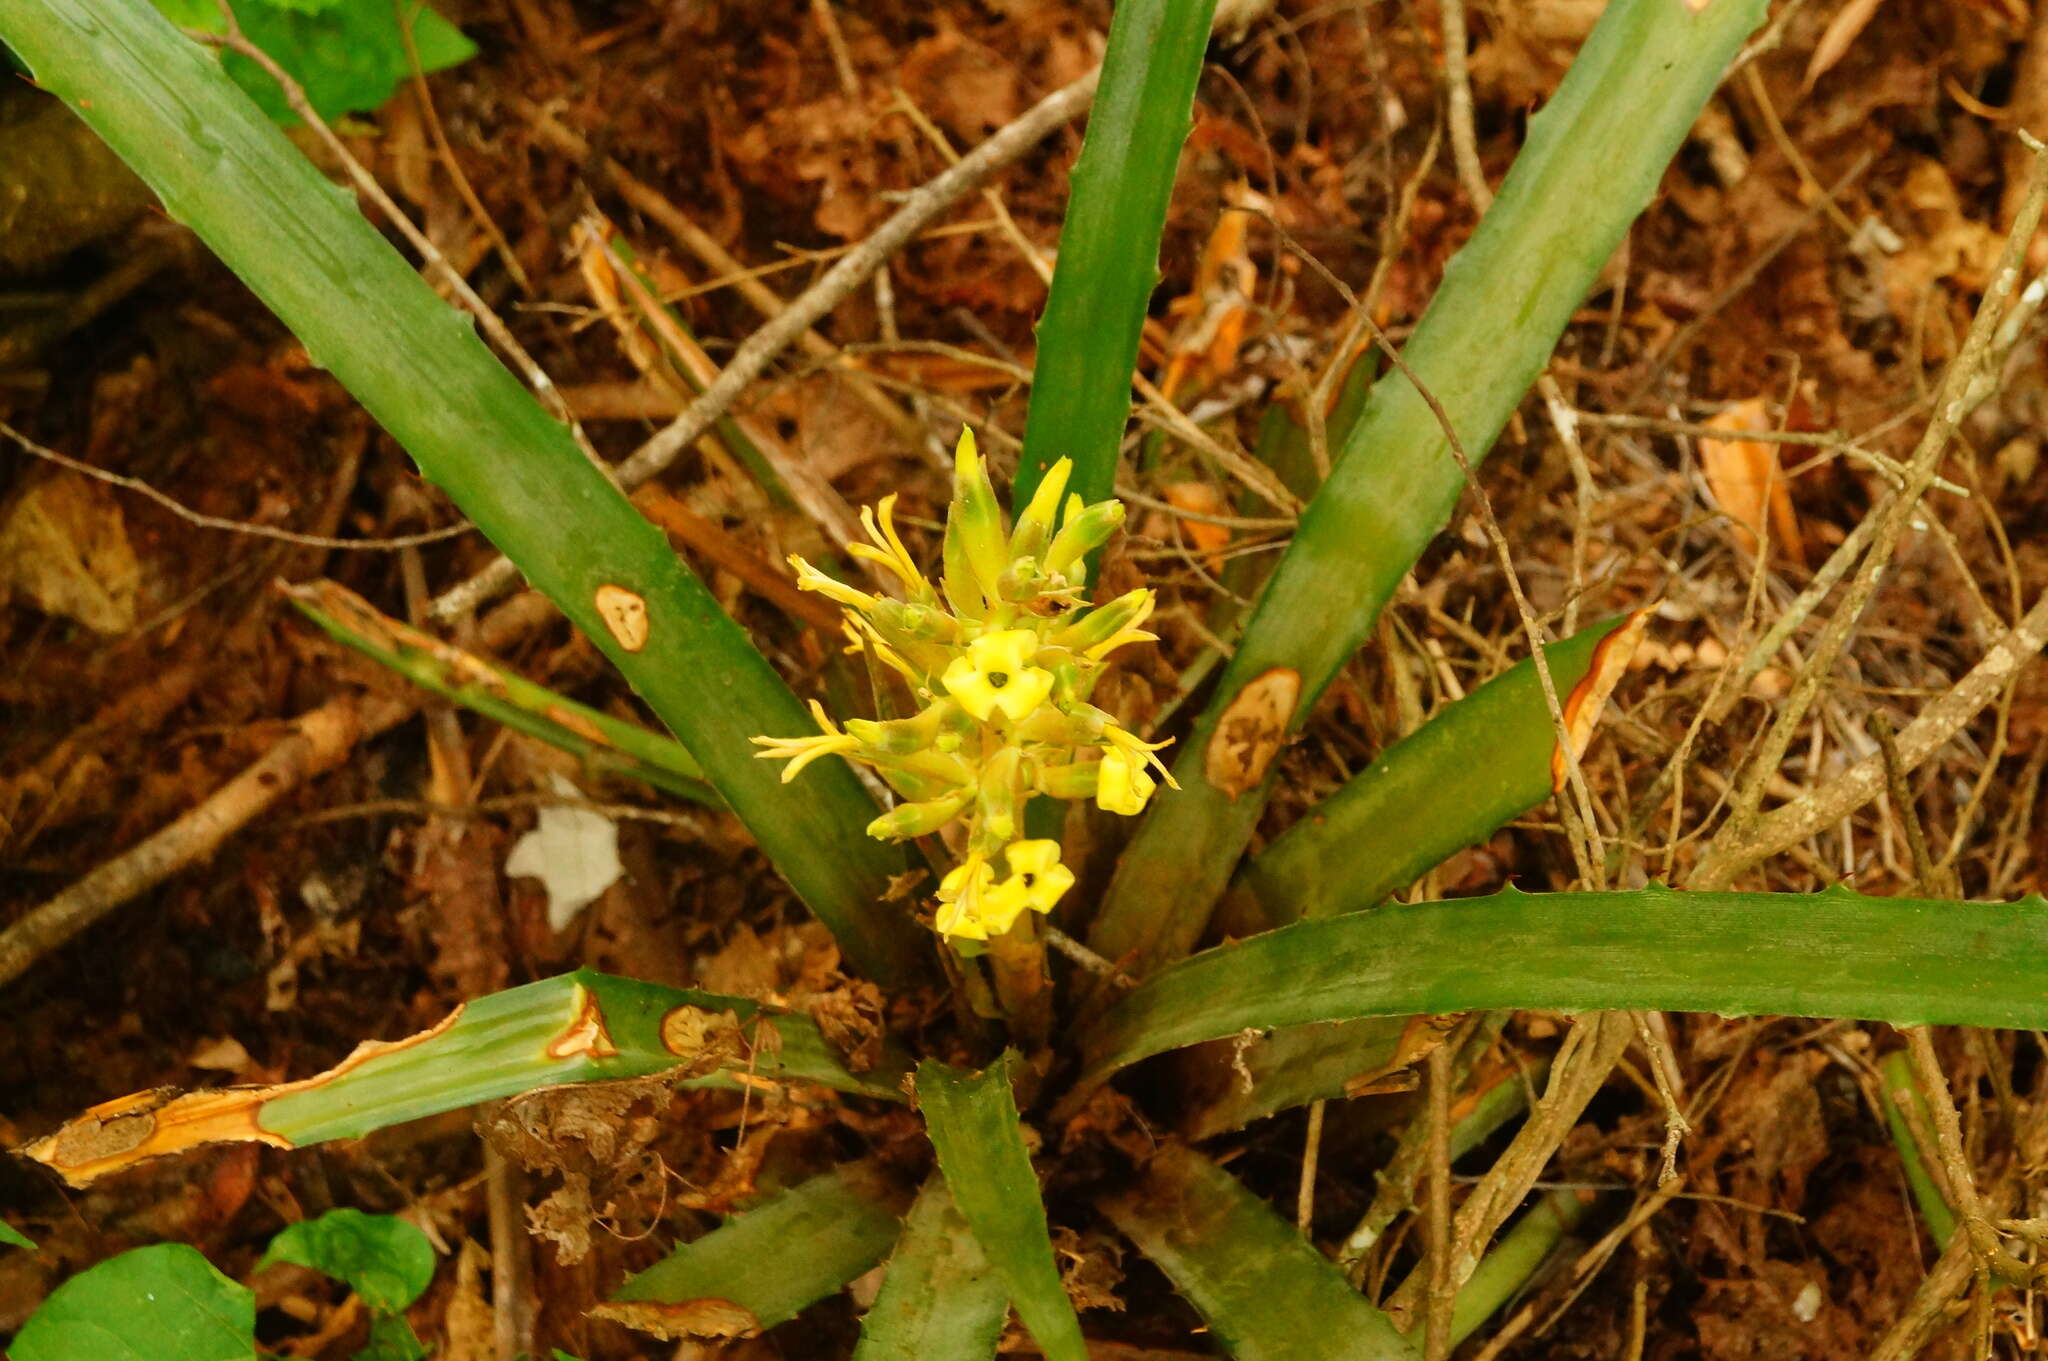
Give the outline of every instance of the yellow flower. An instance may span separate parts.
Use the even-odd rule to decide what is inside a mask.
[[[984,901],[993,881],[993,871],[979,851],[971,853],[966,861],[949,872],[942,881],[937,897],[941,900],[935,923],[940,934],[975,941],[986,941],[989,935],[983,921]]]
[[[1135,815],[1141,812],[1157,784],[1146,769],[1146,757],[1117,746],[1112,746],[1104,751],[1100,764],[1096,800],[1099,807],[1118,814]]]
[[[1005,857],[1012,876],[999,887],[1017,885],[1024,906],[1041,914],[1046,914],[1074,883],[1074,874],[1060,862],[1060,847],[1058,841],[1047,839],[1015,842],[1006,848]]]
[[[822,730],[822,735],[792,738],[781,738],[758,736],[749,739],[755,744],[768,749],[756,754],[757,759],[783,759],[789,762],[782,773],[781,782],[788,783],[810,763],[829,754],[856,751],[861,745],[859,739],[836,729],[820,704],[814,699],[810,704],[811,712]]]
[[[1035,712],[1051,692],[1055,679],[1050,671],[1029,665],[1040,642],[1037,633],[1027,628],[994,631],[971,641],[965,654],[955,658],[941,677],[946,690],[978,721],[987,722],[997,710],[1015,723]]]
[[[823,594],[847,608],[864,612],[876,608],[880,602],[879,597],[846,585],[824,573],[799,555],[791,554],[787,560],[797,576],[799,589]]]

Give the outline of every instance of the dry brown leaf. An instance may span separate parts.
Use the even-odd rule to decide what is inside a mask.
[[[1801,86],[1802,92],[1810,91],[1818,80],[1837,64],[1875,15],[1884,0],[1850,0],[1831,19],[1812,53]]]
[[[1705,479],[1715,503],[1734,523],[1737,540],[1747,553],[1756,554],[1767,525],[1787,558],[1804,567],[1805,550],[1798,519],[1790,497],[1787,478],[1777,456],[1777,446],[1756,440],[1702,437],[1700,441],[1700,456]],[[1770,428],[1765,401],[1757,398],[1735,404],[1710,419],[1706,425],[1730,432]]]
[[[91,479],[67,472],[41,480],[17,499],[0,520],[0,602],[12,594],[25,598],[46,614],[68,618],[102,635],[121,635],[134,627],[141,570],[128,538],[123,514],[111,488]]]
[[[458,1255],[455,1286],[448,1299],[444,1315],[445,1341],[438,1354],[442,1361],[494,1361],[497,1355],[492,1306],[482,1287],[480,1270],[489,1263],[488,1255],[475,1240],[464,1240]]]
[[[1231,530],[1226,526],[1199,519],[1181,519],[1178,530],[1202,556],[1205,567],[1213,575],[1220,576],[1224,569],[1224,552],[1231,540]],[[1220,517],[1228,515],[1230,507],[1222,492],[1210,483],[1185,481],[1168,484],[1163,490],[1164,498],[1177,509],[1199,515]]]

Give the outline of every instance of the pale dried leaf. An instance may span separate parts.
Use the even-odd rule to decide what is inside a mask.
[[[1703,437],[1699,440],[1702,469],[1714,502],[1733,520],[1737,540],[1747,553],[1756,554],[1767,524],[1787,557],[1803,565],[1805,559],[1802,535],[1775,445],[1753,440]],[[1734,405],[1708,420],[1707,425],[1726,431],[1761,430],[1770,428],[1764,400],[1752,399]]]
[[[1884,0],[1849,0],[1828,23],[1811,56],[1802,83],[1802,92],[1811,90],[1817,81],[1838,63],[1875,15]]]
[[[98,482],[69,472],[41,480],[15,501],[0,521],[0,601],[13,594],[24,598],[46,614],[68,618],[101,635],[121,635],[134,627],[141,570],[128,538],[122,512],[112,490]]]
[[[624,875],[624,867],[619,855],[617,825],[603,815],[583,809],[548,806],[540,809],[537,826],[515,844],[504,868],[508,876],[541,878],[549,899],[548,917],[551,928],[559,932],[567,927],[584,908]],[[571,781],[551,772],[550,779],[555,792],[565,799],[581,799],[583,794]]]

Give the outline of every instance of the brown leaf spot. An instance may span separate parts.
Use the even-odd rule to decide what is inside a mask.
[[[662,1017],[660,1032],[664,1047],[680,1058],[691,1062],[708,1061],[706,1071],[728,1058],[738,1058],[743,1050],[737,1016],[732,1011],[716,1012],[689,1005],[682,1005],[672,1009]]]
[[[639,652],[645,645],[651,631],[644,597],[615,584],[604,584],[595,591],[594,602],[608,630],[617,643],[628,652]]]
[[[1651,613],[1648,607],[1631,612],[1625,622],[1596,645],[1587,672],[1561,704],[1565,728],[1574,757],[1584,753],[1606,702],[1644,637]],[[1569,764],[1562,744],[1554,744],[1551,763],[1552,793],[1563,791],[1569,776]]]
[[[550,705],[544,711],[546,718],[594,744],[608,747],[613,745],[608,737],[590,718],[560,705]]]
[[[576,1014],[567,1027],[547,1046],[546,1054],[549,1059],[564,1060],[579,1057],[598,1059],[614,1057],[620,1052],[609,1035],[600,1002],[595,995],[579,985],[578,994],[580,1001]]]
[[[613,1301],[595,1305],[588,1313],[593,1317],[608,1320],[669,1341],[681,1341],[693,1338],[734,1339],[756,1336],[761,1330],[757,1317],[744,1307],[724,1299],[710,1298],[670,1303],[647,1301]]]
[[[173,1089],[158,1089],[125,1096],[93,1107],[52,1134],[24,1146],[19,1152],[53,1167],[73,1186],[84,1186],[103,1175],[148,1159],[210,1143],[228,1141],[257,1142],[280,1148],[295,1147],[292,1141],[261,1126],[262,1107],[279,1098],[325,1086],[379,1058],[429,1040],[446,1031],[463,1013],[460,1005],[436,1026],[402,1040],[365,1042],[333,1069],[306,1079],[272,1086],[246,1086],[180,1094]]]
[[[1297,670],[1281,667],[1268,670],[1244,686],[1221,715],[1205,751],[1205,778],[1233,799],[1261,783],[1271,762],[1281,747],[1300,696],[1301,678]]]

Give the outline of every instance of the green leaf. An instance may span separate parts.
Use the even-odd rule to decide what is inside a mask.
[[[1071,1303],[1063,1287],[1051,1245],[1044,1208],[1012,1092],[1009,1073],[1013,1055],[1009,1054],[978,1073],[965,1073],[928,1059],[917,1070],[916,1093],[945,1181],[959,1211],[1007,1289],[1019,1315],[1049,1361],[1087,1361],[1088,1353]]]
[[[287,1227],[273,1239],[259,1266],[281,1261],[308,1267],[346,1283],[372,1311],[391,1314],[404,1310],[432,1283],[436,1254],[426,1236],[414,1225],[394,1216],[369,1214],[347,1207]]]
[[[1718,0],[1700,7],[1667,0],[1614,0],[1605,10],[1555,95],[1530,122],[1525,143],[1492,208],[1448,267],[1436,296],[1403,349],[1404,360],[1444,408],[1472,461],[1480,461],[1545,364],[1566,324],[1659,181],[1740,43],[1764,16],[1764,0]],[[1208,747],[1223,715],[1276,670],[1296,673],[1299,697],[1279,717],[1275,740],[1297,729],[1333,676],[1369,636],[1385,602],[1447,520],[1464,486],[1435,413],[1406,376],[1392,370],[1380,378],[1261,596],[1205,714],[1179,748],[1174,770],[1183,790],[1160,798],[1122,859],[1087,943],[1140,977],[1191,951],[1261,816],[1281,762],[1271,762],[1263,781],[1241,791],[1208,783]],[[1233,716],[1231,737],[1240,740],[1256,708]]]
[[[1814,894],[1690,892],[1654,887],[1641,890],[1530,895],[1513,889],[1483,897],[1389,906],[1297,924],[1207,951],[1164,970],[1121,999],[1084,1037],[1085,1074],[1069,1104],[1116,1070],[1148,1056],[1246,1030],[1384,1015],[1441,1014],[1479,1009],[1662,1010],[1868,1019],[1900,1024],[1949,1024],[2025,1028],[2048,1027],[2040,961],[2048,955],[2048,903],[2037,897],[2011,904],[1868,897],[1836,888]]]
[[[316,113],[326,120],[379,108],[410,75],[412,69],[392,0],[255,0],[236,6],[236,16],[245,36],[299,83]],[[474,44],[430,7],[412,0],[409,15],[421,69],[427,74],[459,64],[475,54]],[[284,126],[298,123],[276,81],[253,60],[230,52],[223,61],[227,72],[270,118]],[[218,7],[203,0],[154,0],[158,8],[179,25],[217,34],[226,30]]]
[[[402,1315],[379,1314],[372,1317],[366,1346],[355,1353],[353,1361],[424,1361],[430,1353]]]
[[[1879,1095],[1889,1133],[1898,1151],[1906,1180],[1920,1214],[1937,1248],[1946,1248],[1956,1226],[1956,1217],[1943,1192],[1932,1168],[1936,1150],[1922,1148],[1914,1128],[1933,1134],[1933,1114],[1915,1079],[1906,1050],[1898,1050],[1887,1056],[1879,1066]],[[1899,1101],[1902,1095],[1915,1115],[1910,1121]]]
[[[1372,907],[1463,847],[1483,841],[1506,823],[1550,797],[1556,733],[1532,660],[1526,658],[1432,716],[1411,735],[1386,749],[1369,766],[1285,832],[1242,870],[1226,910],[1232,934],[1244,936],[1298,919]],[[1561,703],[1586,674],[1598,647],[1628,622],[1622,618],[1605,620],[1543,650]]]
[[[1319,1361],[1406,1361],[1417,1354],[1387,1317],[1355,1291],[1331,1263],[1267,1205],[1212,1162],[1185,1146],[1167,1145],[1151,1160],[1135,1188],[1101,1202],[1102,1211],[1170,1277],[1236,1361],[1287,1361],[1314,1356]]]
[[[1570,1231],[1582,1221],[1592,1208],[1593,1196],[1573,1190],[1555,1190],[1548,1193],[1517,1220],[1484,1256],[1456,1295],[1450,1329],[1451,1346],[1457,1346],[1520,1293]]]
[[[879,1294],[865,1318],[853,1361],[958,1361],[993,1357],[1008,1313],[1009,1295],[952,1199],[940,1172],[931,1174],[906,1220],[902,1237],[889,1261]]]
[[[115,1153],[76,1158],[77,1132],[99,1128],[93,1111],[22,1150],[80,1184],[131,1163],[193,1146],[192,1122],[178,1117],[202,1109],[201,1132],[240,1129],[242,1137],[297,1146],[360,1135],[394,1124],[547,1086],[672,1074],[681,1086],[734,1085],[726,1069],[743,1071],[752,1079],[795,1080],[898,1103],[906,1099],[899,1085],[909,1066],[897,1048],[886,1043],[874,1070],[852,1074],[808,1017],[769,1012],[747,999],[663,986],[582,970],[476,999],[429,1030],[404,1039],[365,1046],[332,1071],[276,1086],[224,1088],[179,1095],[147,1094],[158,1134]]]
[[[902,1232],[901,1218],[912,1197],[877,1161],[850,1163],[778,1194],[734,1216],[713,1232],[680,1247],[656,1265],[630,1278],[611,1297],[619,1305],[599,1306],[597,1313],[644,1329],[667,1318],[673,1325],[671,1337],[712,1331],[692,1326],[690,1307],[721,1302],[751,1318],[744,1327],[717,1335],[745,1335],[783,1323],[880,1262]],[[618,1307],[638,1304],[654,1306],[646,1311]]]
[[[254,1350],[255,1304],[253,1292],[220,1274],[197,1249],[181,1244],[164,1244],[126,1252],[72,1278],[52,1292],[14,1338],[8,1353],[13,1361],[248,1361]]]
[[[1205,1065],[1220,1081],[1212,1084],[1182,1086],[1184,1123],[1179,1128],[1184,1137],[1197,1141],[1236,1129],[1278,1111],[1315,1101],[1342,1097],[1351,1080],[1387,1069],[1395,1061],[1412,1017],[1388,1016],[1284,1029],[1247,1044],[1235,1037],[1214,1042],[1209,1049],[1230,1046],[1224,1063]]]
[[[1182,145],[1190,129],[1193,97],[1209,37],[1216,0],[1120,0],[1114,9],[1101,77],[1073,180],[1049,297],[1042,320],[1022,457],[1012,491],[1012,506],[1021,511],[1051,465],[1063,456],[1075,460],[1070,489],[1090,505],[1113,495],[1121,437],[1130,409],[1131,378],[1147,306],[1158,277],[1158,251]]]
[[[709,806],[723,806],[693,757],[675,740],[571,700],[512,671],[390,620],[335,583],[325,581],[284,588],[293,605],[333,638],[435,694],[580,757],[587,769],[635,778],[648,785]]]
[[[353,196],[329,183],[223,75],[218,64],[145,5],[94,0],[10,0],[0,11],[0,36],[26,59],[39,82],[69,103],[276,313],[420,465],[614,663],[682,742],[803,900],[832,930],[851,967],[887,982],[916,976],[930,965],[933,942],[900,906],[883,900],[905,854],[864,835],[874,803],[844,762],[819,762],[794,792],[752,754],[749,736],[809,733],[814,721],[763,656],[668,545],[477,337],[471,320],[443,301],[357,211]],[[600,603],[642,604],[645,629],[612,630]]]
[[[4,1221],[0,1219],[0,1245],[18,1247],[32,1252],[36,1251],[36,1245],[33,1241]]]

